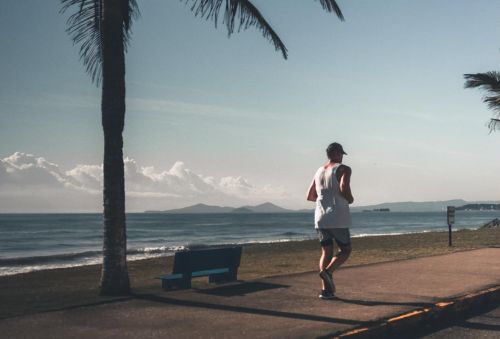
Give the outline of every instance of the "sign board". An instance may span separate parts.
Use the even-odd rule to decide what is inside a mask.
[[[455,207],[453,206],[447,206],[447,223],[450,225],[455,223]]]

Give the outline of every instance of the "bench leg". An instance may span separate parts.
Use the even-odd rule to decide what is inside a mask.
[[[228,280],[228,278],[227,273],[218,273],[220,274],[215,274],[209,275],[209,283],[218,283],[227,282]]]
[[[230,268],[229,272],[228,273],[228,277],[229,281],[237,281],[237,277],[238,267],[234,267],[236,268]]]
[[[191,274],[184,274],[183,277],[180,282],[180,288],[185,289],[190,289],[192,285],[191,286],[191,281],[192,277]]]
[[[231,268],[228,273],[224,273],[209,275],[209,283],[218,283],[236,281],[237,279],[237,272],[238,268]]]
[[[167,290],[168,290],[172,289],[172,285],[170,281],[168,280],[162,279],[162,289]]]

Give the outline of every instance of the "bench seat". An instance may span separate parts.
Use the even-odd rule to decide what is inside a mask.
[[[196,277],[209,276],[209,282],[219,282],[236,281],[238,268],[240,263],[242,249],[241,245],[240,246],[226,247],[208,248],[180,251],[175,253],[173,269],[171,274],[157,276],[156,278],[161,280],[163,288],[167,290],[175,288],[191,288],[191,278]]]
[[[217,269],[211,269],[207,270],[197,271],[191,273],[191,277],[195,277],[208,276],[214,274],[228,273],[230,269],[226,268],[221,268]],[[184,276],[183,275],[182,273],[175,273],[177,274],[161,275],[155,278],[157,279],[166,280],[173,280],[180,279]]]

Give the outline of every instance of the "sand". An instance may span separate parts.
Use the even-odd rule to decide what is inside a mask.
[[[0,277],[0,319],[35,313],[94,304],[121,298],[117,297],[103,297],[98,295],[98,288],[100,273],[100,265],[38,271],[10,276]],[[400,235],[353,238],[353,252],[345,266],[349,266],[429,256],[492,246],[500,245],[500,229],[485,229],[476,231],[464,230],[453,232],[453,247],[448,247],[448,232],[435,232]],[[320,249],[317,240],[278,243],[245,245],[238,277],[241,280],[249,280],[262,277],[317,270],[317,266]],[[158,275],[172,272],[172,256],[129,262],[129,272],[133,292],[148,293],[162,293],[159,280],[153,278]],[[206,278],[198,278],[193,281],[193,288],[207,287]]]

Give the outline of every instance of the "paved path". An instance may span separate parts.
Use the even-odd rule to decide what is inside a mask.
[[[346,268],[340,270],[334,274],[339,299],[327,301],[317,299],[319,279],[315,272],[288,275],[212,287],[207,289],[164,292],[159,287],[156,295],[138,295],[124,301],[5,319],[0,321],[0,337],[11,338],[221,338],[310,338],[327,335],[362,325],[368,325],[378,319],[389,317],[433,304],[441,300],[451,298],[500,284],[500,248],[488,248],[445,255]]]

